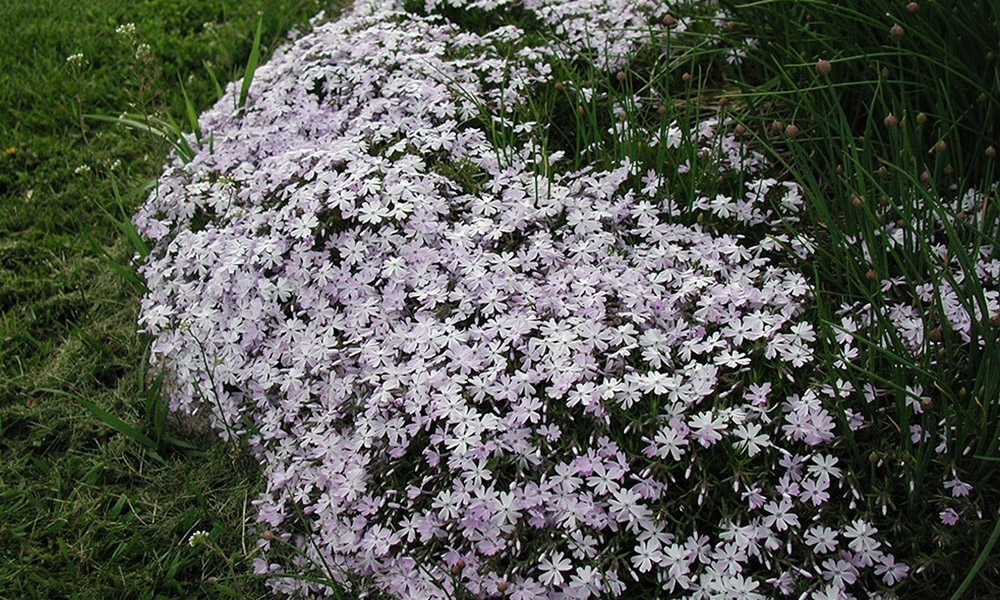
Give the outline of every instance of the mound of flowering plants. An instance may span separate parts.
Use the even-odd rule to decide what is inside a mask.
[[[865,425],[864,417],[838,407],[853,392],[816,374],[817,331],[809,319],[810,288],[792,265],[811,256],[813,242],[781,232],[803,203],[798,186],[763,176],[764,158],[745,147],[720,117],[651,126],[614,121],[608,134],[641,137],[667,154],[688,150],[723,173],[741,172],[735,191],[677,201],[667,175],[626,158],[601,166],[570,167],[568,157],[539,143],[547,126],[521,118],[558,60],[592,60],[595,68],[617,70],[651,35],[666,13],[660,2],[519,2],[554,37],[542,43],[513,24],[474,34],[434,14],[438,4],[475,12],[503,8],[501,2],[431,2],[418,8],[367,0],[335,22],[321,22],[257,70],[245,105],[236,107],[237,85],[200,120],[205,142],[188,162],[175,159],[133,221],[154,247],[142,270],[151,292],[143,299],[141,324],[154,337],[153,361],[170,372],[172,410],[208,413],[223,437],[244,436],[265,468],[268,488],[256,501],[265,555],[279,542],[297,548],[297,558],[281,563],[258,560],[260,573],[274,573],[274,589],[297,595],[330,591],[322,584],[277,576],[311,569],[356,593],[370,586],[402,598],[496,597],[582,599],[637,593],[681,598],[876,597],[906,577],[909,570],[858,503],[860,496],[845,471],[842,435]]]

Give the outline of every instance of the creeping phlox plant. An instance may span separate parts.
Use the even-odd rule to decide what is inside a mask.
[[[759,233],[793,217],[803,202],[797,185],[753,175],[763,159],[747,150],[714,119],[692,127],[694,142],[715,154],[722,168],[747,171],[739,195],[706,197],[682,207],[671,196],[662,175],[625,160],[612,168],[559,169],[559,154],[541,152],[535,125],[515,126],[509,147],[497,148],[482,123],[512,115],[547,78],[558,47],[527,47],[515,26],[475,35],[437,18],[413,16],[394,3],[368,0],[337,22],[321,23],[257,70],[246,105],[235,109],[236,86],[200,120],[207,142],[189,162],[174,161],[134,221],[155,246],[142,270],[151,292],[143,299],[141,323],[154,336],[153,359],[172,373],[171,409],[208,412],[223,436],[245,435],[266,469],[267,489],[255,503],[267,533],[258,543],[266,553],[280,540],[301,550],[293,563],[257,562],[260,573],[298,573],[310,565],[323,565],[329,578],[359,591],[367,584],[401,597],[599,598],[658,589],[666,597],[756,599],[795,594],[816,598],[874,597],[903,579],[909,571],[865,513],[838,453],[838,420],[830,405],[854,391],[817,380],[812,371],[817,333],[805,317],[810,291],[803,276],[785,266],[810,255],[809,239]],[[659,17],[650,7],[628,2],[588,37],[565,29],[566,44],[608,49],[617,29]],[[698,213],[745,228],[748,234],[714,233],[690,217]],[[293,594],[327,589],[308,581],[275,578],[274,588]],[[562,4],[524,3],[544,20]],[[659,142],[676,149],[681,126],[670,128]],[[845,427],[861,428],[864,420],[848,411]]]

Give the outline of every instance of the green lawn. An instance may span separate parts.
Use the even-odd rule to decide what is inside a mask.
[[[252,519],[259,467],[241,452],[174,422],[167,430],[195,446],[186,450],[161,441],[158,456],[96,419],[76,398],[84,399],[147,432],[155,432],[142,379],[146,340],[135,331],[139,294],[107,259],[128,265],[131,251],[112,218],[130,214],[164,161],[168,146],[153,136],[95,120],[81,120],[81,114],[118,115],[125,111],[184,117],[181,83],[200,111],[216,99],[210,69],[221,83],[240,76],[250,53],[258,11],[262,11],[264,50],[276,46],[292,26],[301,25],[321,8],[319,1],[145,0],[127,3],[101,0],[80,4],[50,0],[14,0],[0,4],[0,22],[9,24],[0,65],[0,417],[0,598],[251,598],[267,596],[261,580],[231,580],[231,572],[245,573],[248,555],[242,527]],[[213,531],[216,554],[187,546],[188,534],[196,530]],[[135,23],[136,35],[132,42],[115,30],[125,23]],[[74,64],[66,58],[79,52],[86,62]]]

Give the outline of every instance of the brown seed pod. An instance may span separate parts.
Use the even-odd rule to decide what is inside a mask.
[[[954,168],[951,164],[947,164],[943,169],[942,171],[944,175],[949,176],[953,175],[954,173]]]
[[[564,87],[562,83],[557,81],[554,85],[554,89],[557,91],[561,91],[565,88]]]
[[[899,123],[899,119],[891,113],[884,118],[883,123],[886,128],[895,128]]]
[[[923,398],[920,403],[922,409],[926,411],[932,410],[934,407],[933,401],[929,398]]]
[[[627,116],[626,113],[622,112],[620,112],[619,114],[618,112],[618,117],[619,121],[623,122],[627,120]]]
[[[734,134],[738,136],[743,136],[746,132],[746,128],[741,124],[737,124],[735,128],[734,129]]]
[[[901,228],[905,228],[908,224],[906,220],[904,219],[900,219],[896,221],[896,225]]]
[[[681,77],[682,81],[686,83],[690,81],[691,77],[690,73],[686,72],[684,73],[683,73]]]
[[[936,343],[942,341],[942,332],[940,328],[934,328],[928,332],[928,339],[932,342]]]
[[[947,148],[947,144],[944,140],[940,140],[933,146],[933,150],[938,153],[944,152]]]
[[[497,585],[497,589],[500,593],[504,593],[508,588],[508,583],[505,581],[500,581]]]
[[[991,145],[985,149],[984,154],[987,158],[995,158],[997,154],[995,147]]]
[[[871,269],[866,272],[865,277],[870,281],[872,281],[876,280],[878,276],[876,271],[873,269]]]
[[[888,68],[884,66],[881,70],[881,74],[883,78],[889,78],[890,76],[890,72]]]
[[[896,39],[901,38],[904,34],[904,30],[902,26],[897,23],[893,25],[890,29],[889,33],[891,38]]]
[[[916,14],[919,10],[919,4],[916,2],[911,2],[906,5],[906,12],[911,15]]]
[[[672,27],[677,24],[677,20],[671,13],[667,13],[662,20],[664,24],[668,27]]]
[[[624,71],[619,71],[616,75],[617,80],[620,82],[624,82],[627,76],[626,75]]]
[[[269,529],[262,532],[261,537],[263,539],[267,541],[273,540],[275,536],[273,531]]]
[[[864,202],[864,198],[857,195],[853,195],[849,198],[851,202],[854,207],[859,208],[863,206]]]
[[[869,455],[868,459],[870,463],[877,463],[879,460],[879,455],[874,451],[872,451]]]
[[[918,125],[922,125],[926,123],[928,119],[928,117],[925,113],[921,112],[916,117],[916,121]]]
[[[990,324],[994,327],[1000,328],[1000,313],[993,315],[990,319]]]
[[[658,105],[657,111],[658,115],[663,116],[667,113],[667,109],[664,105],[660,105],[659,107]]]
[[[816,73],[823,76],[827,75],[831,72],[832,68],[832,64],[828,60],[824,59],[819,59],[816,63],[814,68]]]
[[[920,182],[924,184],[927,184],[930,180],[930,174],[929,172],[925,170],[919,177]]]
[[[784,125],[781,121],[776,120],[771,123],[771,130],[775,132],[779,132],[783,130],[785,126]]]
[[[577,111],[578,115],[582,116],[583,114],[584,116],[584,110],[583,106],[578,106]]]
[[[789,124],[784,131],[785,136],[789,138],[793,138],[797,136],[800,132],[799,128],[793,124]]]

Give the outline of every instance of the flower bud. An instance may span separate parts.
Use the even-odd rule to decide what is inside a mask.
[[[928,119],[927,115],[925,113],[921,112],[916,117],[916,121],[918,125],[922,125],[926,123]]]
[[[926,169],[919,177],[920,182],[924,184],[927,184],[930,180],[930,174]]]
[[[626,78],[626,75],[624,71],[619,71],[616,75],[617,80],[620,82],[624,82]]]
[[[657,111],[658,115],[663,116],[667,113],[667,109],[664,105],[660,105],[657,109]]]
[[[889,33],[891,38],[898,39],[904,35],[904,30],[902,26],[897,23],[893,25],[890,29]]]
[[[267,541],[273,540],[275,536],[273,531],[269,529],[261,533],[261,538]]]
[[[906,7],[906,12],[911,15],[916,14],[919,10],[919,4],[916,2],[909,2]]]
[[[554,85],[554,89],[557,91],[562,91],[564,88],[562,83],[557,81]]]
[[[737,124],[735,128],[734,129],[734,134],[738,136],[743,136],[746,132],[746,128],[741,124]]]
[[[987,158],[995,158],[997,154],[995,147],[991,145],[991,146],[987,147],[984,153]]]
[[[685,83],[690,81],[691,77],[690,73],[686,72],[684,73],[683,73],[681,78],[684,83],[685,81]]]
[[[947,164],[943,169],[942,171],[944,175],[949,176],[953,175],[954,173],[954,168],[951,164]]]
[[[933,401],[929,398],[923,398],[920,403],[922,409],[926,411],[932,410],[934,407]]]
[[[832,69],[832,64],[828,60],[824,59],[819,59],[816,63],[814,68],[816,73],[824,76],[829,74]]]
[[[874,269],[871,269],[866,272],[865,276],[869,281],[873,281],[877,279],[878,275]]]
[[[858,195],[852,195],[850,199],[853,206],[859,209],[864,203],[863,197],[859,197]]]
[[[784,129],[785,136],[789,138],[793,138],[797,136],[800,132],[799,128],[795,124],[790,124]]]
[[[504,593],[508,588],[508,583],[505,581],[500,581],[497,585],[497,589],[500,593]]]
[[[939,153],[944,152],[947,148],[947,143],[943,140],[939,140],[933,147],[934,151]]]
[[[936,343],[942,341],[942,332],[940,328],[933,328],[928,334],[928,339],[932,342]]]
[[[677,24],[677,20],[671,13],[667,13],[662,20],[664,24],[668,27],[672,27]]]
[[[886,128],[892,128],[896,127],[899,123],[899,119],[891,113],[884,118],[883,123]]]

